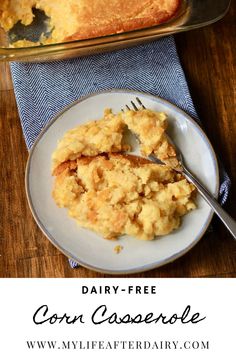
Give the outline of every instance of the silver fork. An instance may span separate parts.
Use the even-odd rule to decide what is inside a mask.
[[[200,182],[193,174],[189,171],[184,162],[184,158],[181,152],[169,136],[166,136],[175,149],[177,158],[181,167],[180,169],[176,169],[176,171],[182,173],[186,178],[188,180],[196,187],[200,194],[210,206],[218,216],[232,235],[236,240],[236,223],[234,219],[225,211],[217,201]],[[147,109],[138,97],[136,97],[137,104],[141,108],[138,108],[136,104],[131,100],[131,104],[134,110],[137,111],[140,109]],[[151,160],[156,163],[160,163],[160,160],[153,154],[151,154],[147,157]],[[126,107],[128,110],[132,110],[127,104]],[[135,135],[138,140],[140,139]]]

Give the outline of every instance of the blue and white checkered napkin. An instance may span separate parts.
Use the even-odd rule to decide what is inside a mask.
[[[126,88],[150,93],[165,98],[185,111],[199,122],[189,91],[176,49],[173,37],[167,37],[154,42],[136,47],[103,54],[63,61],[44,63],[11,63],[11,69],[15,93],[23,131],[28,149],[30,149],[41,130],[46,126],[49,121],[53,117],[67,105],[85,95],[102,90],[117,88]],[[224,203],[227,198],[231,182],[222,167],[221,174],[220,202]]]

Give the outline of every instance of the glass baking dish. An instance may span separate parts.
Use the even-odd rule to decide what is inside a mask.
[[[229,8],[231,0],[183,0],[180,9],[170,21],[157,26],[129,32],[84,40],[79,40],[68,42],[28,47],[18,48],[8,48],[9,42],[9,36],[0,27],[0,61],[15,61],[32,62],[58,60],[94,54],[128,47],[154,40],[160,37],[205,26],[217,21],[225,15]]]

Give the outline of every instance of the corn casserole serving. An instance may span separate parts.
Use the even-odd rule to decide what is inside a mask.
[[[57,205],[61,208],[67,208],[70,216],[74,218],[80,226],[93,230],[107,239],[113,239],[124,234],[131,235],[143,240],[151,240],[158,236],[168,234],[179,227],[181,222],[181,217],[196,207],[194,201],[195,188],[180,173],[173,169],[178,163],[174,149],[166,137],[165,132],[167,128],[167,118],[166,114],[144,109],[140,111],[130,111],[113,114],[111,110],[106,110],[102,119],[84,124],[69,130],[59,142],[57,147],[52,156],[52,173],[55,177],[52,195]],[[139,136],[141,143],[141,152],[144,157],[154,153],[165,165],[156,164],[143,157],[128,155],[132,147],[123,142],[124,132],[127,127]]]

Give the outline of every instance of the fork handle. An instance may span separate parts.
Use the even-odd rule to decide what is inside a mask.
[[[183,173],[186,178],[196,187],[201,195],[205,200],[211,207],[221,220],[229,231],[233,236],[236,240],[236,221],[225,211],[224,210],[214,197],[212,197],[208,191],[206,189],[190,172],[186,167],[182,166],[183,168]]]

